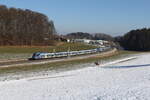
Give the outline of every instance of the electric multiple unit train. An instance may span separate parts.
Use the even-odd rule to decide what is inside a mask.
[[[66,57],[71,56],[82,55],[86,54],[90,54],[100,52],[105,51],[109,49],[110,49],[110,47],[107,47],[103,48],[99,48],[87,50],[74,51],[66,52],[59,52],[53,53],[39,52],[33,53],[32,58],[29,59],[36,60],[42,59],[55,58]]]

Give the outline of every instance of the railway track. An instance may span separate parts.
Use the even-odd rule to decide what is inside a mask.
[[[40,60],[34,60],[22,59],[18,59],[12,60],[14,59],[10,60],[0,61],[0,68],[9,67],[13,67],[17,66],[18,67],[32,65],[44,64],[53,62],[68,61],[79,59],[83,59],[97,56],[101,56],[110,55],[116,52],[117,50],[118,49],[114,49],[112,50],[100,53],[86,55],[76,56],[59,58],[46,59]]]

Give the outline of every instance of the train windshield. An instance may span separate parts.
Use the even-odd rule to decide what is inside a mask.
[[[39,53],[33,53],[32,57],[39,56],[41,54]]]

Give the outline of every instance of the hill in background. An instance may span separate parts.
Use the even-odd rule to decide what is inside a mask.
[[[67,38],[76,39],[87,39],[100,40],[113,41],[114,41],[114,38],[111,36],[107,34],[101,33],[97,33],[93,34],[81,32],[77,32],[73,33],[70,33],[64,36]]]

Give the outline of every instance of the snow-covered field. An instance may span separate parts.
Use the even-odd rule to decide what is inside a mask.
[[[13,80],[2,82],[1,80],[0,85],[0,100],[150,100],[150,54],[141,54],[138,58],[114,64],[114,63],[105,64],[105,66],[100,67],[96,66],[92,66],[90,65],[86,68],[75,70],[57,73],[45,76],[35,77],[17,80]]]

